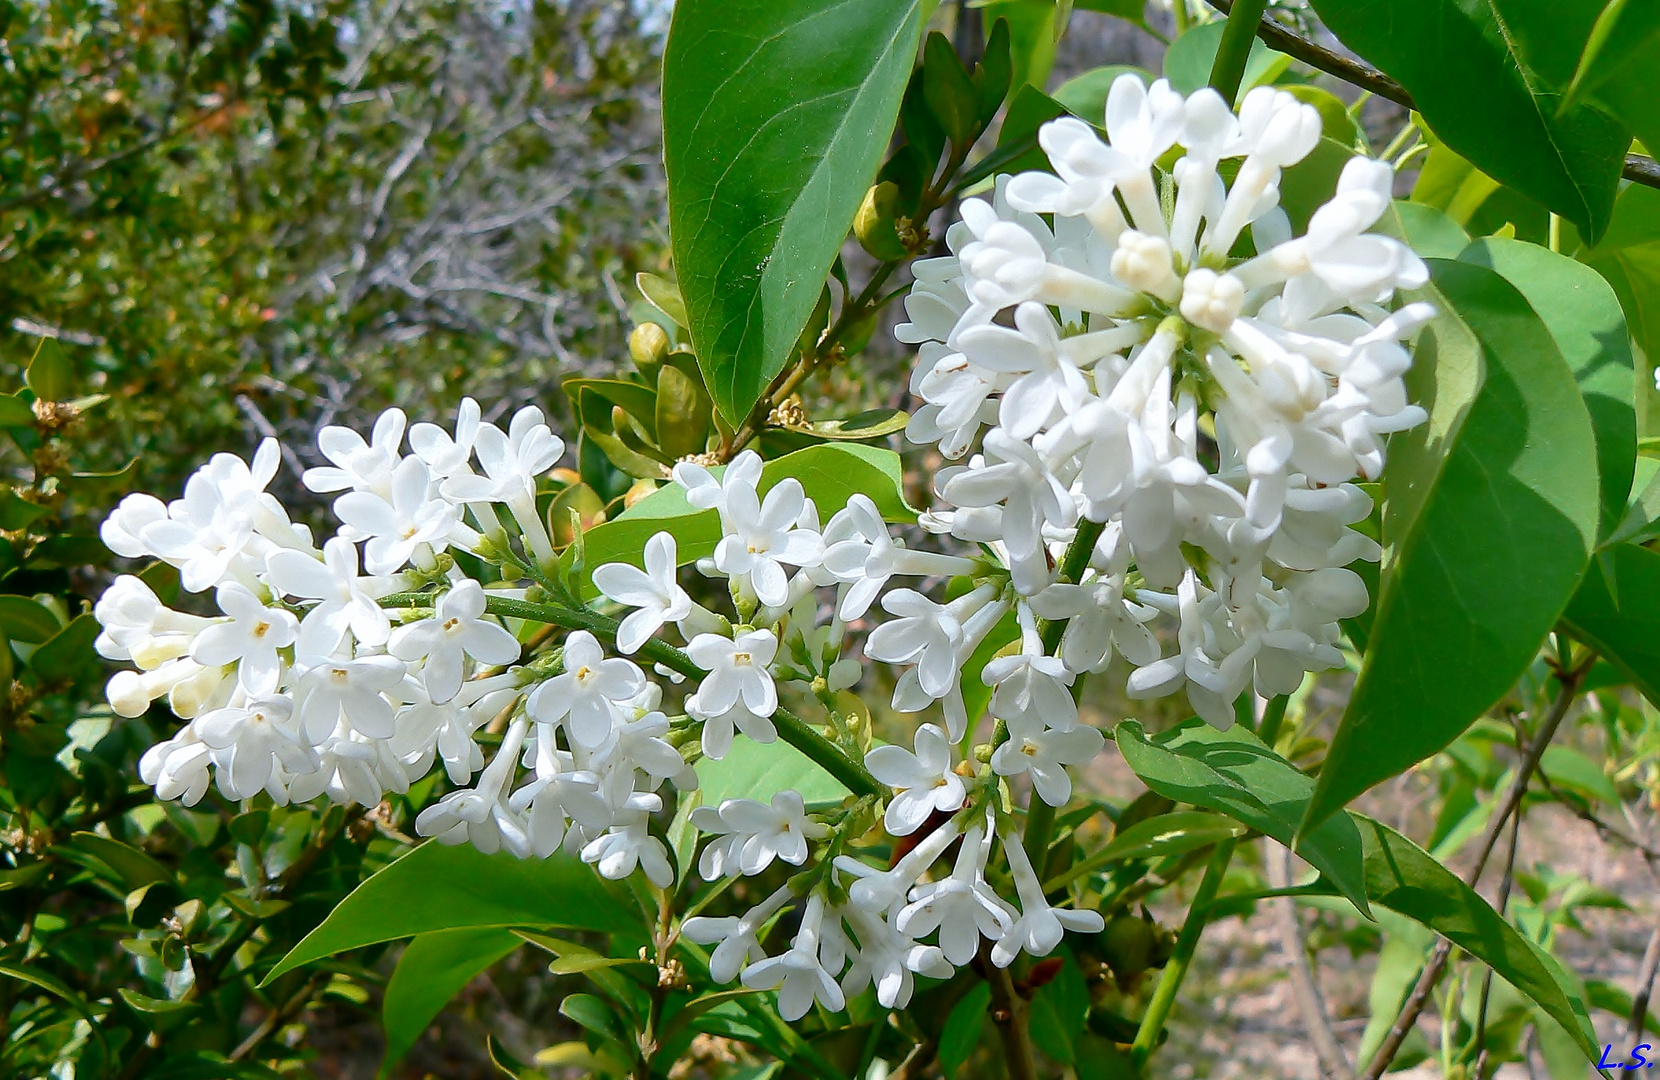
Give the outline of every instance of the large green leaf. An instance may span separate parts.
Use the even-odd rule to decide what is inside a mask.
[[[733,423],[742,420],[772,378],[781,371],[819,297],[827,275],[888,144],[917,50],[922,0],[683,0],[676,4],[664,53],[663,96],[664,149],[674,259],[693,341],[714,403]]]
[[[1288,845],[1295,843],[1295,850],[1362,911],[1368,911],[1361,838],[1353,822],[1346,816],[1332,816],[1299,838],[1297,831],[1315,787],[1314,780],[1275,753],[1241,725],[1222,732],[1195,718],[1150,738],[1136,720],[1124,720],[1113,732],[1126,763],[1152,790],[1172,800],[1219,811]]]
[[[1589,33],[1589,22],[1575,13],[1587,5],[1536,0],[1398,0],[1358,3],[1347,0],[1312,0],[1321,20],[1344,44],[1406,86],[1428,125],[1448,146],[1488,175],[1526,194],[1575,223],[1594,240],[1607,227],[1630,134],[1603,106],[1586,102],[1559,112],[1562,94],[1540,75],[1535,65],[1555,67],[1555,50],[1575,55]]]
[[[1636,451],[1635,381],[1629,335],[1618,297],[1602,277],[1582,263],[1539,246],[1512,239],[1489,237],[1473,242],[1458,258],[1495,270],[1520,292],[1545,324],[1575,376],[1585,400],[1596,439],[1602,510],[1599,537],[1606,538],[1622,520],[1631,488]]]
[[[799,750],[782,740],[761,744],[746,737],[737,739],[723,759],[703,758],[696,765],[701,799],[704,805],[717,806],[726,799],[747,798],[768,803],[777,792],[790,788],[796,789],[807,803],[839,803],[850,793],[843,785]]]
[[[452,997],[480,973],[523,944],[523,940],[509,930],[498,928],[464,929],[434,931],[418,935],[408,944],[386,986],[381,1017],[386,1035],[386,1048],[379,1073],[383,1076],[403,1057]]]
[[[350,949],[439,930],[493,927],[567,927],[610,933],[640,929],[636,907],[587,865],[561,852],[546,860],[521,860],[503,852],[487,856],[469,845],[447,846],[428,841],[363,882],[265,976],[266,983],[304,964]]]
[[[1563,617],[1573,634],[1592,646],[1599,654],[1623,670],[1650,701],[1660,703],[1660,554],[1632,544],[1620,544],[1603,553],[1591,566]],[[1605,558],[1613,561],[1612,583],[1604,565]]]
[[[1580,253],[1579,257],[1599,273],[1612,285],[1624,310],[1630,333],[1644,355],[1638,371],[1638,435],[1653,434],[1656,420],[1660,418],[1660,396],[1655,393],[1652,372],[1660,356],[1660,190],[1633,184],[1620,194],[1608,232],[1596,246]]]
[[[1172,42],[1164,57],[1164,73],[1173,88],[1184,94],[1190,94],[1207,85],[1221,41],[1225,23],[1221,19],[1195,26]],[[1241,95],[1257,85],[1271,83],[1288,68],[1291,58],[1281,53],[1273,52],[1259,40],[1253,38],[1239,91]]]
[[[893,451],[866,445],[839,443],[811,446],[765,463],[758,489],[763,495],[782,479],[797,478],[825,519],[845,506],[852,494],[863,493],[870,497],[888,522],[914,522],[917,513],[904,502],[900,457]],[[616,519],[596,526],[584,534],[585,573],[582,584],[588,595],[596,595],[587,579],[595,567],[610,562],[626,562],[641,567],[645,542],[658,531],[668,531],[676,537],[678,558],[682,565],[713,554],[722,534],[717,511],[693,508],[679,484],[670,483],[635,504]],[[575,556],[573,550],[565,555],[567,561]]]
[[[1385,474],[1385,571],[1364,665],[1323,767],[1304,829],[1317,825],[1359,793],[1440,750],[1503,696],[1528,665],[1572,595],[1592,550],[1598,519],[1596,445],[1589,417],[1571,370],[1545,326],[1518,291],[1492,270],[1464,262],[1430,260],[1442,314],[1422,335],[1408,389],[1431,411],[1431,422],[1392,442],[1394,458]]]
[[[1584,1003],[1564,987],[1566,980],[1545,953],[1513,928],[1508,921],[1458,877],[1398,832],[1361,815],[1342,815],[1357,824],[1364,845],[1366,893],[1374,903],[1408,917],[1437,932],[1488,965],[1516,989],[1533,1000],[1570,1035],[1590,1060],[1596,1061],[1598,1049]]]

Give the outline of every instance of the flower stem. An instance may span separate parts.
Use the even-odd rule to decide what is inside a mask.
[[[857,796],[882,794],[881,786],[862,764],[845,754],[816,729],[780,705],[771,718],[781,738],[812,760]],[[618,626],[618,620],[597,613],[554,604],[529,602],[505,597],[487,596],[486,610],[495,615],[522,619],[577,630],[585,630],[614,642]],[[639,650],[639,656],[699,681],[707,674],[683,651],[658,639],[648,639]],[[436,593],[400,593],[381,598],[379,602],[385,608],[428,607],[433,603]]]
[[[1154,1048],[1190,965],[1209,916],[1209,911],[1234,852],[1236,841],[1230,838],[1217,844],[1176,942],[1170,959],[1165,966],[1131,1048],[1132,1063],[1139,1072]]]
[[[1258,732],[1258,737],[1272,750],[1276,741],[1285,716],[1290,697],[1281,695],[1270,698],[1265,705],[1264,712]]]
[[[1236,0],[1227,18],[1223,34],[1210,75],[1210,85],[1217,90],[1231,106],[1236,101],[1258,25],[1267,6],[1267,0]]]

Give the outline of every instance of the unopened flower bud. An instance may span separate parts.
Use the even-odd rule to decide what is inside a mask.
[[[1240,280],[1231,274],[1200,268],[1189,273],[1183,283],[1180,304],[1181,315],[1191,324],[1219,334],[1226,332],[1240,312],[1244,298],[1244,289]]]
[[[638,326],[631,332],[628,343],[631,357],[636,366],[643,371],[649,371],[660,365],[670,349],[671,343],[668,335],[662,326],[654,322],[646,322]]]
[[[1138,291],[1151,294],[1167,302],[1175,302],[1182,294],[1182,284],[1174,272],[1171,248],[1165,239],[1133,230],[1128,230],[1121,234],[1110,264],[1112,274],[1126,285]]]
[[[906,258],[909,253],[898,231],[898,208],[899,189],[892,181],[882,181],[868,190],[855,218],[854,231],[861,245],[873,257],[886,262]]]

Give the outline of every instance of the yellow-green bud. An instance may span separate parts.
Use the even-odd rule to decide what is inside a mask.
[[[862,246],[870,255],[879,260],[892,261],[908,258],[909,253],[899,234],[897,225],[899,189],[892,181],[884,181],[873,186],[868,190],[855,218],[854,231]]]
[[[629,339],[629,349],[632,360],[642,371],[649,371],[660,365],[671,347],[669,336],[662,326],[654,322],[646,322],[636,327],[631,333]]]

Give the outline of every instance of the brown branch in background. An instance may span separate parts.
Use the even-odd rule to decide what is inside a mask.
[[[1281,949],[1285,953],[1294,1000],[1308,1033],[1324,1080],[1354,1080],[1355,1074],[1332,1027],[1324,998],[1310,961],[1302,927],[1294,899],[1288,896],[1271,902],[1275,929]],[[1289,888],[1292,884],[1292,853],[1290,849],[1265,838],[1264,862],[1269,886],[1277,890]]]
[[[1269,47],[1415,112],[1417,107],[1407,90],[1383,72],[1326,48],[1294,33],[1266,15],[1260,21],[1257,36]],[[1660,188],[1660,162],[1641,155],[1627,154],[1622,169],[1623,178],[1643,185]],[[1210,5],[1225,14],[1231,12],[1232,0],[1206,0]]]
[[[1488,1015],[1493,977],[1493,971],[1489,966],[1484,975],[1479,1000],[1475,1044],[1477,1055],[1473,1076],[1479,1080],[1487,1075],[1489,1049],[1486,1042]],[[1517,858],[1523,814],[1519,810],[1511,816],[1511,825],[1504,872],[1494,907],[1502,917],[1507,914],[1508,899],[1513,887],[1515,862]]]
[[[1651,933],[1640,967],[1629,1024],[1629,1037],[1634,1043],[1642,1036],[1648,1012],[1648,1007],[1657,970],[1660,966],[1660,926]]]
[[[990,1002],[992,1017],[1003,1044],[1006,1072],[1010,1080],[1037,1080],[1036,1061],[1029,1028],[1029,1005],[1015,987],[1010,972],[991,963],[989,948],[981,948],[981,961],[991,992]]]
[[[1577,696],[1578,689],[1593,660],[1594,655],[1572,671],[1561,674],[1560,692],[1527,748],[1512,780],[1483,833],[1476,861],[1463,880],[1472,888],[1476,886],[1511,815],[1518,811],[1532,776],[1557,729]],[[1452,948],[1451,941],[1441,938],[1432,952],[1412,992],[1362,1076],[1363,1080],[1378,1080],[1388,1068],[1428,1002],[1446,967]]]

